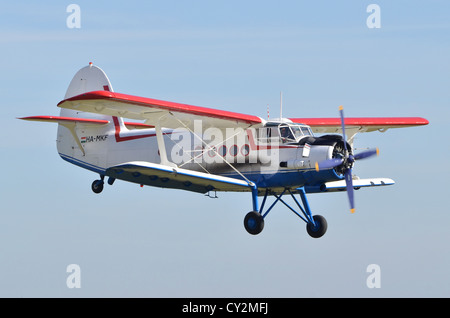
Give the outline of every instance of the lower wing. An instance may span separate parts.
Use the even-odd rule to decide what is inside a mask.
[[[344,179],[339,181],[334,181],[325,183],[320,186],[306,186],[304,190],[308,193],[316,193],[329,192],[346,191],[346,184]],[[394,180],[387,178],[371,178],[367,179],[356,179],[352,180],[353,186],[356,190],[357,189],[364,187],[386,186],[395,184]]]
[[[159,164],[141,161],[133,161],[108,168],[105,173],[107,176],[132,182],[145,185],[167,188],[181,189],[189,191],[204,193],[211,191],[251,191],[252,186],[246,181],[217,175],[179,168],[170,167]]]

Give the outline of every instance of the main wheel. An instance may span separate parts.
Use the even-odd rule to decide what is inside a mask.
[[[316,224],[315,226],[311,223],[307,223],[306,227],[309,235],[314,238],[318,238],[322,237],[325,233],[327,229],[327,222],[325,218],[323,216],[319,215],[314,215],[316,216],[313,216],[314,223]]]
[[[263,229],[264,227],[264,220],[261,214],[255,211],[251,211],[245,216],[244,221],[244,226],[248,233],[255,235],[259,234]]]
[[[98,193],[97,194],[102,192],[104,183],[102,180],[95,180],[92,184],[91,188],[94,193]]]

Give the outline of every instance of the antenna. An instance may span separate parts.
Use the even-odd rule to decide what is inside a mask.
[[[269,104],[267,104],[267,119],[269,120],[270,119],[269,108]]]
[[[282,120],[282,91],[280,91],[280,120]]]

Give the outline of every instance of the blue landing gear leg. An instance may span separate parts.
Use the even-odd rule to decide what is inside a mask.
[[[252,188],[253,211],[249,212],[245,217],[244,220],[244,226],[248,233],[255,235],[259,234],[263,229],[264,227],[264,219],[262,215],[258,212],[258,191],[255,185],[253,185]]]
[[[244,225],[247,231],[251,234],[259,234],[262,230],[264,226],[264,219],[267,215],[278,202],[282,203],[305,222],[306,224],[307,233],[314,238],[320,238],[326,233],[327,227],[327,221],[323,216],[319,215],[313,216],[310,209],[306,196],[305,189],[302,187],[296,189],[300,196],[303,207],[293,194],[290,189],[285,189],[280,195],[272,194],[276,199],[274,203],[263,213],[267,197],[271,194],[271,190],[267,189],[262,202],[261,207],[257,210],[257,192],[253,191],[253,199],[254,211],[247,214],[244,220]],[[298,212],[284,201],[281,197],[287,192],[290,194],[299,209],[301,213]]]
[[[327,228],[327,221],[323,216],[319,215],[312,216],[312,214],[307,200],[305,191],[303,187],[296,190],[298,190],[304,206],[304,209],[300,206],[298,202],[289,190],[291,195],[294,199],[306,217],[307,221],[299,215],[294,211],[297,215],[301,217],[306,223],[307,232],[311,237],[315,238],[319,238],[323,236],[326,232]]]

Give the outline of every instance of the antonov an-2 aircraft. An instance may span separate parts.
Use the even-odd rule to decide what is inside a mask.
[[[92,183],[92,190],[99,194],[103,189],[106,176],[109,186],[117,179],[143,185],[185,190],[212,195],[219,191],[250,192],[253,209],[244,217],[244,227],[251,235],[259,234],[264,228],[264,219],[276,204],[281,202],[305,222],[308,234],[315,239],[323,236],[327,229],[326,219],[322,216],[312,214],[306,197],[306,193],[323,193],[342,190],[347,192],[351,213],[355,211],[354,190],[363,187],[383,186],[395,184],[393,180],[386,178],[360,179],[351,172],[356,161],[378,154],[378,148],[353,153],[353,139],[357,133],[379,131],[396,128],[428,125],[428,120],[418,117],[344,118],[342,105],[339,107],[340,117],[332,118],[280,118],[276,120],[266,120],[256,116],[147,98],[114,92],[108,77],[100,68],[90,63],[75,74],[62,101],[57,104],[61,108],[60,116],[36,116],[20,118],[25,120],[58,123],[57,140],[57,149],[62,159],[98,174],[100,178]],[[289,205],[284,199],[288,194],[295,204]],[[267,203],[269,195],[275,198],[271,204]]]

